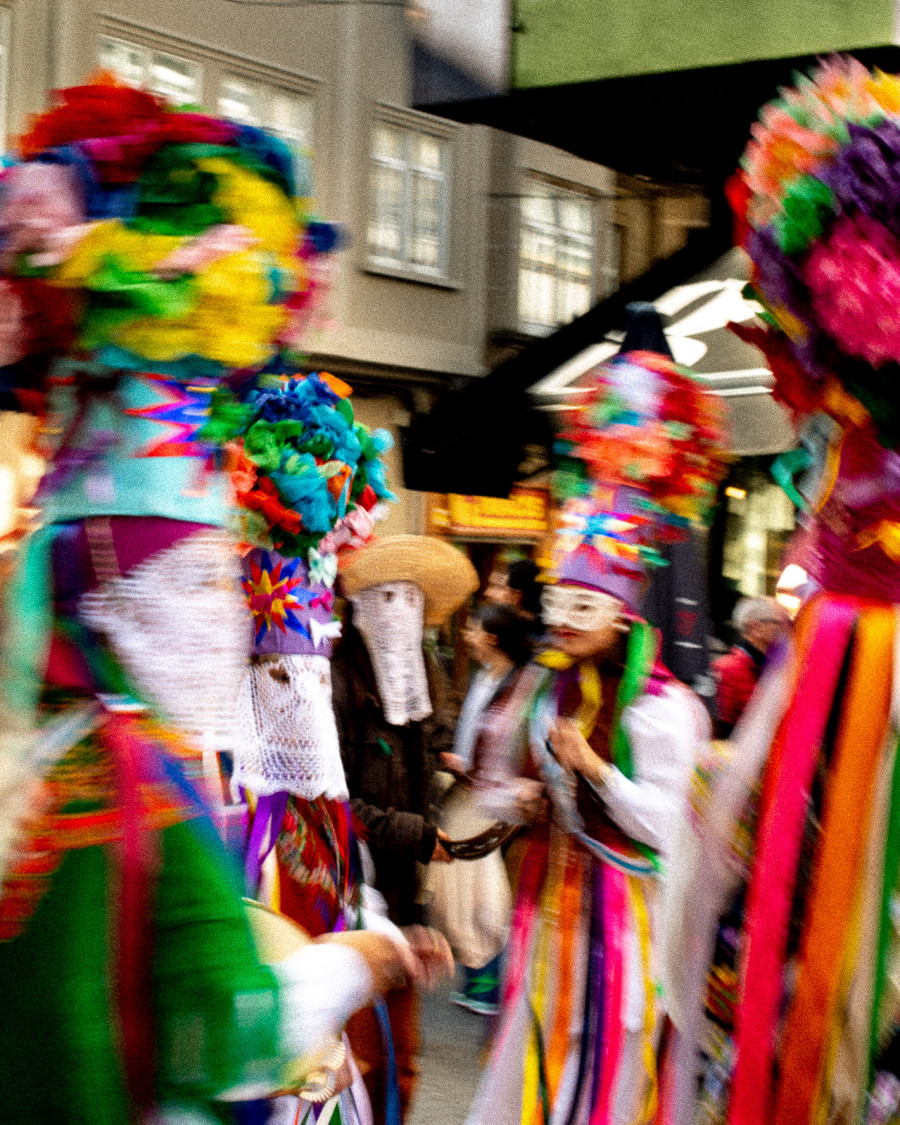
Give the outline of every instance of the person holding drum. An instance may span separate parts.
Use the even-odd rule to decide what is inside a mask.
[[[492,709],[503,707],[533,651],[528,637],[529,622],[512,606],[488,603],[479,607],[470,617],[463,637],[478,667],[471,681],[456,728],[453,752],[441,754],[442,766],[458,778],[445,796],[441,826],[452,838],[470,838],[478,833],[484,815],[477,807],[477,792],[482,770],[480,751]],[[452,1002],[479,1014],[491,1015],[497,1011],[499,959],[507,938],[511,903],[508,877],[499,850],[466,862],[430,867],[427,879],[433,923],[446,935],[464,972],[463,991],[451,993]]]
[[[671,361],[648,352],[621,356],[596,370],[564,439],[569,454],[556,479],[564,500],[551,579],[542,597],[551,645],[522,676],[490,731],[485,756],[511,771],[504,786],[495,767],[489,797],[497,816],[524,820],[523,784],[542,786],[550,805],[547,812],[534,800],[519,873],[498,1026],[467,1125],[535,1125],[541,1121],[586,1125],[653,1120],[656,1101],[655,1054],[661,1015],[654,956],[655,920],[664,860],[680,816],[683,794],[696,751],[708,736],[708,720],[701,702],[658,663],[658,635],[637,613],[647,567],[658,559],[653,544],[657,532],[682,526],[715,495],[721,443],[714,413],[705,395]]]

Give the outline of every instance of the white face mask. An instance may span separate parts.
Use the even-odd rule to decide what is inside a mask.
[[[386,722],[399,726],[428,717],[432,712],[422,643],[424,623],[424,594],[415,584],[404,580],[380,584],[361,591],[351,598],[354,609],[354,623],[365,641],[371,659]]]
[[[234,750],[234,707],[246,659],[247,609],[239,584],[239,567],[229,534],[210,528],[188,536],[148,558],[123,577],[111,579],[81,598],[78,615],[92,628],[105,634],[117,657],[147,701],[157,704],[168,718],[207,749]]]
[[[347,792],[332,704],[330,660],[323,656],[278,654],[257,659],[247,669],[238,700],[238,725],[239,741],[235,753],[234,781],[260,796],[285,791],[308,800],[323,796],[330,798],[347,797]]]
[[[543,617],[545,624],[551,627],[567,628],[582,632],[595,632],[616,624],[621,615],[622,601],[604,592],[573,585],[551,585],[546,587],[542,595]]]

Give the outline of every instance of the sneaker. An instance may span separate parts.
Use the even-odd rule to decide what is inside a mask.
[[[498,1004],[489,1001],[481,1000],[468,996],[465,992],[453,991],[450,995],[451,1002],[467,1010],[476,1014],[490,1016],[497,1014],[499,1008]]]

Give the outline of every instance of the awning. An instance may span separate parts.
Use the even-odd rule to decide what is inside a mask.
[[[726,401],[731,422],[732,448],[737,455],[776,453],[793,445],[793,436],[785,414],[771,397],[772,378],[759,351],[739,340],[724,327],[731,320],[749,319],[753,312],[740,295],[746,280],[746,265],[739,251],[729,250],[726,240],[712,232],[697,232],[686,247],[551,335],[538,340],[482,378],[440,399],[429,414],[418,416],[403,435],[405,485],[414,490],[492,496],[507,496],[513,484],[550,462],[554,428],[553,408],[565,405],[581,375],[619,349],[626,320],[626,306],[633,301],[652,301],[662,313],[668,340],[677,360],[687,365]]]

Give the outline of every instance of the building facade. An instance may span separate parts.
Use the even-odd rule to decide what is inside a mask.
[[[44,108],[49,90],[77,83],[101,67],[149,87],[176,104],[197,104],[234,119],[272,129],[314,159],[298,159],[298,172],[322,215],[341,224],[348,235],[346,248],[337,256],[325,316],[308,342],[310,367],[330,370],[352,383],[361,420],[400,433],[413,413],[427,410],[435,395],[459,380],[477,378],[503,358],[575,316],[683,241],[692,225],[703,220],[703,197],[682,188],[669,194],[548,146],[482,126],[464,125],[411,109],[412,41],[419,7],[351,0],[289,5],[237,0],[4,0],[0,5],[0,130],[6,142],[24,128],[28,115]],[[427,498],[402,488],[385,530],[417,532],[432,526]],[[403,486],[398,449],[390,465],[394,482]],[[27,488],[11,453],[12,475]],[[21,440],[22,424],[7,423]]]

